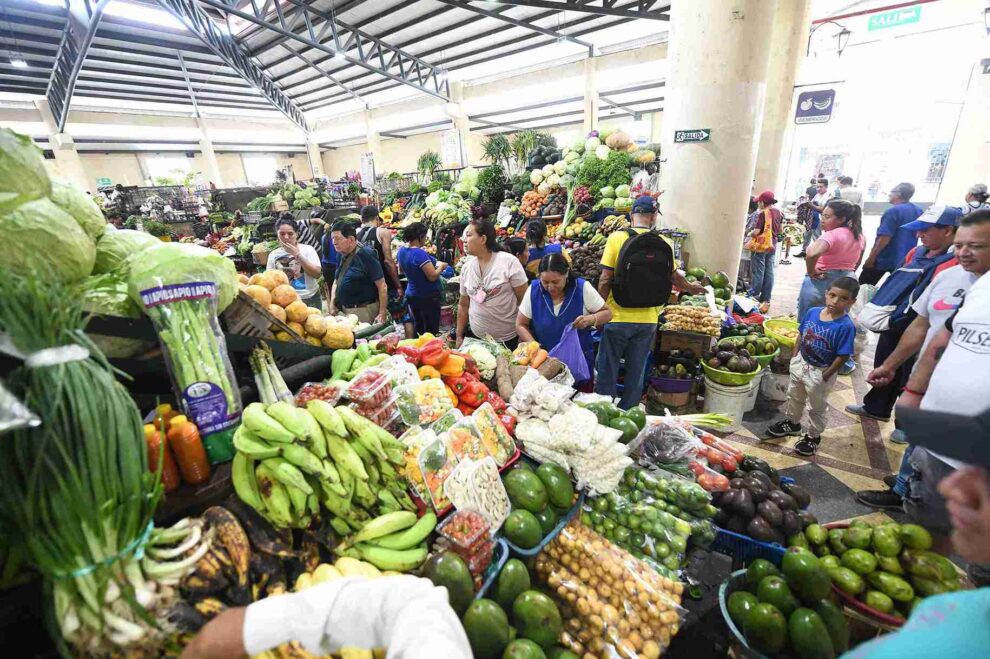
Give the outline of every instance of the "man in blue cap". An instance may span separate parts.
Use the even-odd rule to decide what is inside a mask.
[[[884,327],[884,331],[878,331],[878,341],[875,353],[874,367],[879,369],[896,349],[904,333],[919,314],[912,306],[925,292],[936,275],[958,263],[951,249],[962,212],[959,208],[944,206],[931,206],[917,220],[904,224],[901,229],[916,233],[922,245],[908,252],[903,264],[889,276],[859,317],[870,328]],[[901,363],[890,377],[870,383],[874,385],[864,398],[862,405],[848,405],[846,412],[883,421],[888,421],[897,399],[913,368],[915,354]]]
[[[629,409],[638,404],[642,397],[646,362],[656,335],[656,325],[667,300],[651,299],[649,306],[637,303],[618,304],[615,293],[621,298],[650,298],[665,287],[668,294],[671,283],[679,289],[701,295],[706,291],[702,285],[689,283],[674,265],[672,248],[666,238],[650,230],[655,227],[658,207],[655,199],[649,195],[642,195],[634,201],[631,211],[631,229],[612,232],[606,243],[601,259],[602,270],[597,291],[606,301],[612,312],[612,319],[603,328],[603,335],[596,363],[596,393],[612,397],[616,395],[620,360],[625,362],[624,389],[620,404],[621,409]],[[623,283],[622,290],[614,291],[612,285],[625,276],[634,282],[635,291],[630,294]],[[636,236],[637,252],[636,258],[623,248],[631,236]],[[654,261],[665,263],[663,272],[642,264]],[[656,238],[646,238],[641,235],[648,232]]]

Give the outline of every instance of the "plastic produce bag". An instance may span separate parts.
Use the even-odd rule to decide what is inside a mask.
[[[678,631],[685,613],[680,605],[684,584],[659,574],[651,567],[577,521],[571,521],[534,561],[536,579],[547,586],[550,594],[558,603],[563,621],[560,643],[578,656],[659,658]]]
[[[438,379],[432,379],[403,386],[396,389],[398,396],[398,406],[403,422],[409,425],[428,425],[438,420],[453,407],[443,381]]]
[[[589,366],[580,342],[578,332],[572,325],[568,325],[564,330],[561,338],[557,345],[549,351],[549,357],[557,358],[569,368],[576,382],[580,383],[591,379],[591,374]]]
[[[638,456],[640,464],[648,465],[661,464],[686,463],[696,452],[701,443],[691,431],[690,426],[685,428],[683,424],[668,421],[666,417],[648,417],[648,422],[629,446],[632,453]]]
[[[490,455],[478,432],[472,417],[462,418],[444,433],[448,448],[459,460],[470,459],[481,459]]]
[[[0,380],[0,434],[13,430],[23,428],[37,427],[41,424],[41,420],[16,397],[6,389]]]

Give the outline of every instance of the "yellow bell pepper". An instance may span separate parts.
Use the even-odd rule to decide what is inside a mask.
[[[457,396],[449,385],[444,386],[453,406],[456,408],[460,401]]]
[[[466,366],[466,360],[459,355],[449,354],[441,366],[439,372],[441,376],[452,377],[458,377],[464,374]]]
[[[422,347],[424,344],[433,339],[436,338],[432,333],[427,332],[422,335],[417,339],[415,339],[415,347]]]
[[[440,379],[443,373],[434,367],[429,365],[424,365],[418,368],[418,373],[421,379],[421,380]]]

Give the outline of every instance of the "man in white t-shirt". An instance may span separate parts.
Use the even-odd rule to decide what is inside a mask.
[[[853,185],[853,178],[849,176],[839,176],[838,181],[837,197],[842,199],[861,207],[862,207],[862,192]]]
[[[893,378],[898,367],[914,355],[924,355],[933,339],[960,308],[964,298],[979,279],[990,270],[990,211],[971,215],[963,220],[954,238],[955,254],[959,264],[940,272],[912,306],[917,316],[904,332],[894,350],[881,365],[874,369],[866,378],[872,384],[882,386]],[[913,447],[909,446],[905,451],[898,474],[889,476],[885,480],[891,489],[859,491],[856,499],[874,508],[899,510],[908,491],[908,481],[913,471],[911,464]],[[950,396],[959,396],[953,385]],[[906,396],[902,395],[897,404],[903,404]]]

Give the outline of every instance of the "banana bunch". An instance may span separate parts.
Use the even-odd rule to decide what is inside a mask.
[[[607,236],[617,230],[621,230],[629,227],[630,223],[625,215],[610,215],[603,219],[598,230],[602,235]]]
[[[601,233],[602,232],[597,232],[585,245],[603,245],[607,240],[607,236]]]
[[[370,650],[349,647],[345,647],[330,655],[315,655],[306,651],[299,642],[291,642],[254,656],[250,659],[318,659],[322,657],[328,657],[332,659],[385,659],[386,650],[381,648]]]
[[[321,563],[313,572],[305,572],[299,575],[293,588],[294,593],[328,582],[347,577],[378,578],[384,576],[396,576],[402,573],[395,571],[382,571],[372,564],[350,557],[343,556],[337,559],[335,563]]]
[[[396,472],[395,466],[404,464],[404,446],[389,433],[345,406],[334,407],[325,401],[313,400],[303,409],[281,401],[266,406],[260,403],[248,404],[233,440],[237,452],[232,465],[232,482],[239,497],[278,527],[308,528],[320,514],[321,503],[331,513],[330,524],[342,536],[358,531],[376,515],[404,510],[411,511],[416,509],[406,492],[406,485]]]
[[[364,525],[361,530],[338,545],[334,550],[343,557],[359,559],[380,569],[392,572],[408,572],[420,566],[426,559],[428,552],[426,540],[437,524],[437,517],[431,510],[417,520],[415,513],[407,511],[397,511],[382,515]]]

